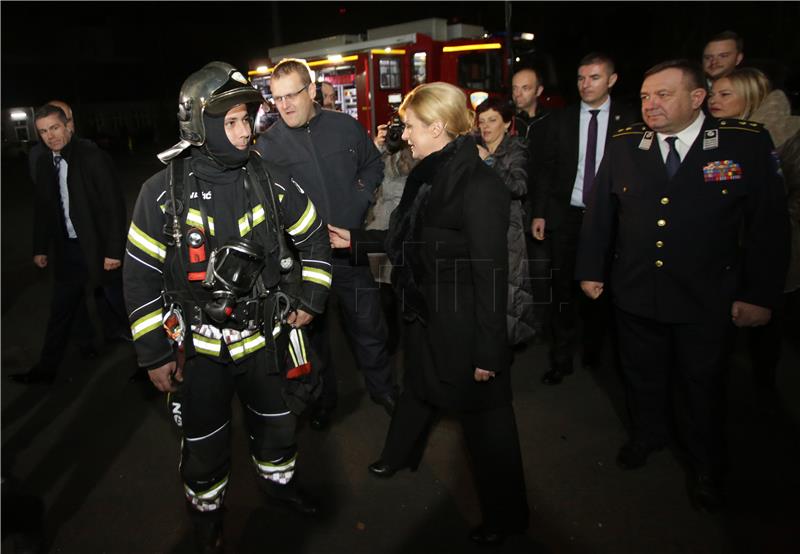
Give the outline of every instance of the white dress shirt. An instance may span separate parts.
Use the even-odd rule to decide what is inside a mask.
[[[597,132],[597,143],[595,159],[595,174],[602,160],[604,153],[610,113],[611,100],[609,96],[604,103],[597,108],[593,108],[581,101],[580,109],[579,128],[579,142],[578,165],[575,180],[571,197],[571,205],[578,207],[585,207],[583,200],[583,190],[584,168],[585,164],[588,128],[591,117],[590,110],[595,109],[600,110],[597,116],[598,127]]]
[[[678,137],[674,144],[677,151],[682,162],[699,134],[700,134],[705,117],[704,113],[700,111],[698,116],[693,123],[678,133],[674,134],[667,134],[657,133],[658,142],[662,158],[665,163],[669,152],[669,145],[665,139],[672,136]]]
[[[59,154],[53,153],[53,163],[55,168],[55,160],[56,156],[61,157],[60,165],[57,169],[59,174],[59,184],[60,194],[68,237],[71,239],[76,239],[77,235],[70,217],[70,202],[67,182],[68,166],[66,159]]]

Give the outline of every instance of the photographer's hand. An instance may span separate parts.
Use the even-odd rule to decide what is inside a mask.
[[[388,125],[386,124],[382,124],[377,127],[377,133],[374,139],[374,143],[376,148],[380,149],[385,143],[387,133]]]

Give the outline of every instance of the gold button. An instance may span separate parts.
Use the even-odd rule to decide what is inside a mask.
[[[660,202],[662,205],[666,205],[669,204],[670,201],[668,197],[662,197],[660,201]]]
[[[727,188],[723,188],[721,191],[721,192],[723,195],[727,195],[728,194],[728,190]]]
[[[628,191],[628,187],[627,186],[623,186],[623,192],[627,192]]]
[[[659,240],[656,243],[656,247],[658,248],[662,248],[664,244],[663,241]]]
[[[661,267],[664,265],[662,260],[656,260],[655,265],[660,268]]]
[[[660,227],[662,227],[666,226],[666,220],[662,219],[661,219],[657,221],[657,225]]]

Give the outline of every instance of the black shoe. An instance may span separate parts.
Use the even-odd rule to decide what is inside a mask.
[[[407,467],[412,472],[416,472],[418,468],[418,461],[413,464],[398,467],[394,467],[385,462],[381,458],[367,467],[370,473],[377,477],[386,479],[390,478],[398,471]]]
[[[392,416],[396,407],[397,400],[395,393],[386,393],[381,395],[370,396],[371,400],[375,403],[379,405],[383,406],[389,416]]]
[[[656,451],[663,449],[663,446],[653,446],[637,441],[629,441],[620,448],[617,456],[616,463],[621,469],[628,470],[636,469],[644,466],[650,454]]]
[[[271,500],[305,516],[313,517],[318,515],[320,510],[318,504],[296,486],[291,485],[275,485],[268,487],[267,492]]]
[[[573,373],[573,371],[570,367],[570,369],[552,369],[546,372],[541,379],[541,383],[548,385],[556,385],[561,383],[564,377]]]
[[[38,366],[35,366],[27,372],[11,374],[10,378],[14,381],[21,384],[52,384],[56,377],[55,373],[46,372]]]
[[[199,514],[192,517],[193,523],[193,532],[196,551],[200,554],[223,554],[224,552],[222,520],[214,514],[210,516],[207,514]]]
[[[714,479],[711,475],[703,473],[696,473],[689,476],[688,491],[690,500],[693,507],[697,510],[711,514],[718,512],[724,505],[724,499],[721,486],[718,480]]]
[[[506,534],[499,530],[482,525],[472,529],[469,535],[470,540],[482,546],[498,546],[502,545],[506,538]]]
[[[310,420],[310,425],[313,430],[325,430],[330,424],[334,408],[330,408],[322,406],[314,406],[311,413]]]

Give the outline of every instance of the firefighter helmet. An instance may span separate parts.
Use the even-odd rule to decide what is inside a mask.
[[[214,61],[209,63],[186,79],[181,88],[178,101],[178,114],[179,132],[181,140],[178,144],[158,155],[162,162],[166,163],[191,145],[201,146],[205,143],[206,135],[203,114],[222,115],[237,104],[253,104],[260,105],[263,101],[263,97],[236,68],[225,62]]]

